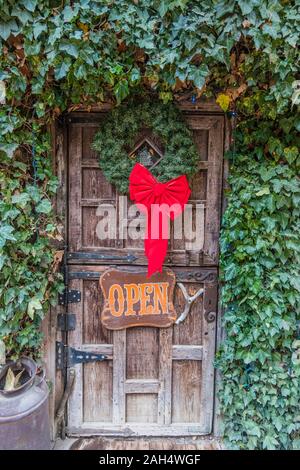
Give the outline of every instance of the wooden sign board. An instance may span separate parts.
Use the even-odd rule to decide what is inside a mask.
[[[166,270],[162,273],[157,273],[148,278],[146,273],[142,273],[123,271],[112,268],[103,273],[100,279],[100,284],[104,298],[104,305],[101,314],[101,319],[102,323],[107,329],[116,330],[137,326],[168,327],[172,325],[175,321],[177,316],[173,304],[173,297],[175,285],[175,274],[170,270]]]

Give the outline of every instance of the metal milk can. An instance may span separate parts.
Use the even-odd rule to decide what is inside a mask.
[[[37,373],[37,365],[32,359],[23,357],[17,362],[7,363],[0,371],[0,450],[46,450],[51,449],[49,419],[48,400],[49,390],[45,380],[44,372],[41,375]],[[12,371],[17,371],[21,368],[25,372],[23,381],[19,387],[13,390],[3,390],[3,385],[7,372],[10,367]]]

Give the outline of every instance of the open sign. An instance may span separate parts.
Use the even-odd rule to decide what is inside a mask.
[[[139,326],[167,327],[172,325],[176,319],[176,314],[173,303],[173,296],[175,284],[175,274],[170,270],[166,270],[162,273],[157,273],[148,278],[146,277],[146,273],[142,273],[123,271],[115,269],[109,269],[100,277],[100,284],[104,298],[104,305],[101,314],[101,321],[106,328],[116,330],[130,327]]]

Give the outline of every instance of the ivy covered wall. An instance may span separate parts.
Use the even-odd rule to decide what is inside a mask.
[[[52,173],[50,141],[47,126],[64,111],[82,102],[94,104],[108,98],[120,104],[133,90],[143,93],[154,89],[164,102],[189,94],[195,101],[203,96],[214,97],[225,112],[238,113],[234,144],[230,154],[230,188],[221,237],[223,294],[226,339],[216,361],[222,376],[221,404],[224,417],[224,434],[228,445],[237,448],[291,448],[299,446],[300,406],[299,361],[297,357],[297,321],[299,317],[299,158],[297,140],[300,127],[298,112],[300,89],[296,74],[299,66],[299,3],[287,0],[168,0],[157,1],[137,0],[93,1],[1,0],[0,38],[1,44],[0,69],[0,181],[2,198],[0,204],[0,334],[11,356],[23,353],[38,353],[40,341],[39,325],[51,302],[56,300],[59,280],[53,242],[61,239],[59,224],[54,218],[51,202],[57,183]]]

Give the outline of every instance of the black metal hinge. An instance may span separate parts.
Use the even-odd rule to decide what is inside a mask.
[[[76,318],[75,314],[71,314],[67,313],[69,314],[58,314],[57,317],[57,328],[61,331],[71,331],[75,330],[76,326]]]
[[[87,363],[99,361],[103,361],[107,359],[107,356],[100,354],[87,352],[78,350],[74,348],[67,346],[61,342],[56,342],[56,370],[62,370],[67,367],[71,367],[77,364]]]
[[[81,302],[81,292],[76,290],[72,290],[66,289],[65,290],[63,293],[59,294],[58,299],[59,305],[65,305],[69,303],[76,303]]]

